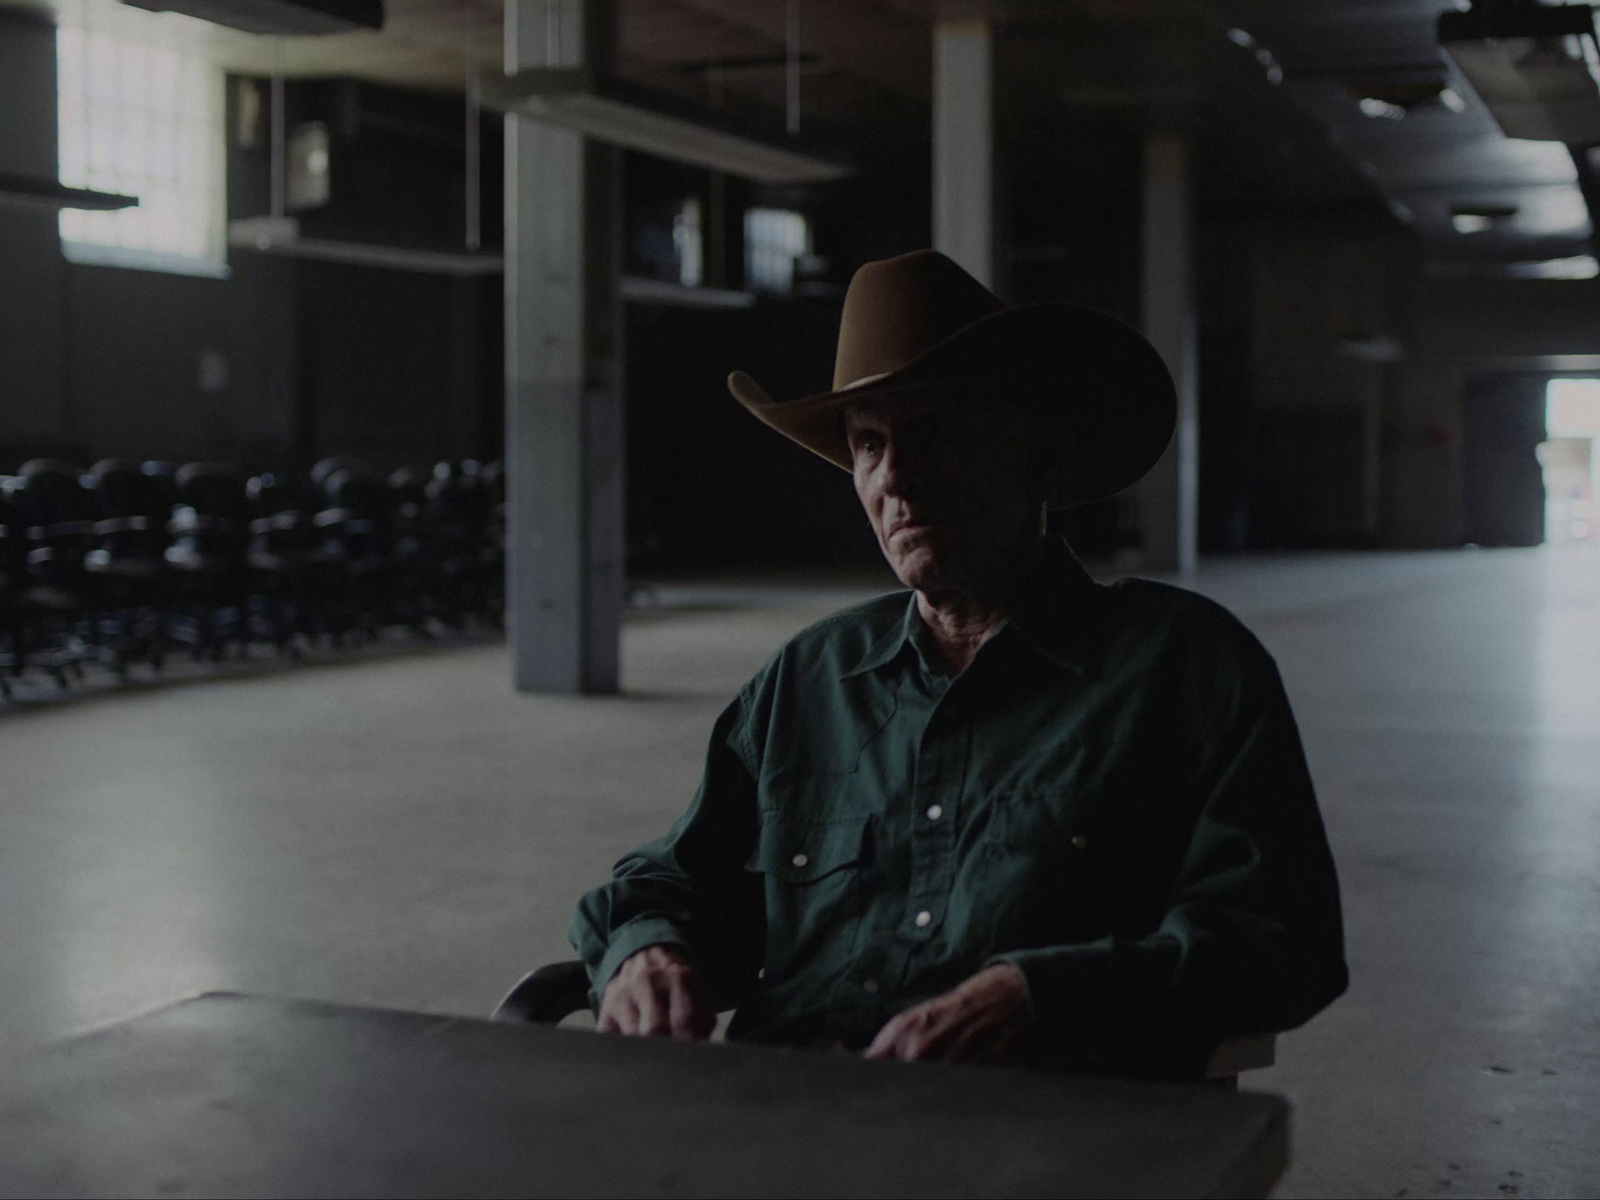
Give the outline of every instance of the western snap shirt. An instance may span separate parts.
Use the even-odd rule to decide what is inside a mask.
[[[1273,661],[1256,639],[1223,608],[1188,591],[1142,580],[1095,584],[1062,542],[1051,542],[1030,592],[959,676],[935,670],[913,593],[899,592],[831,616],[790,639],[716,720],[698,794],[666,835],[624,856],[610,881],[582,898],[568,932],[599,994],[626,956],[655,943],[679,946],[694,960],[723,1007],[736,1006],[729,1038],[862,1048],[895,1012],[948,990],[995,961],[1017,964],[1031,989],[1036,1057],[1045,1065],[1146,1075],[1197,1076],[1214,1046],[1234,1035],[1280,1031],[1302,1023],[1341,993],[1346,983],[1337,879],[1292,714]]]

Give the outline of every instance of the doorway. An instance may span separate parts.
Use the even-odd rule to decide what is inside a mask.
[[[1547,374],[1496,372],[1467,377],[1463,398],[1463,440],[1466,542],[1484,546],[1535,546],[1545,542],[1546,488],[1539,448],[1546,440]]]
[[[1600,516],[1595,503],[1600,487],[1600,467],[1595,450],[1600,440],[1600,377],[1560,377],[1549,380],[1546,391],[1545,419],[1546,439],[1536,448],[1545,490],[1545,542],[1553,544],[1600,541]]]

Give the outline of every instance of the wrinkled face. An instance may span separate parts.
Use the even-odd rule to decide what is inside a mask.
[[[887,560],[903,584],[927,593],[943,590],[984,593],[993,579],[1004,579],[1018,549],[1040,533],[1045,494],[1035,425],[1020,410],[1005,406],[983,410],[921,394],[916,399],[892,398],[868,400],[845,411],[845,426],[852,458],[855,488]]]

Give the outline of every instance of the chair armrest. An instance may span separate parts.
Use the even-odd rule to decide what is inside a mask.
[[[1225,1079],[1236,1076],[1244,1071],[1269,1067],[1275,1064],[1276,1034],[1261,1034],[1236,1037],[1223,1042],[1213,1053],[1206,1067],[1205,1078],[1209,1080]]]
[[[546,965],[528,974],[511,989],[492,1013],[491,1019],[499,1022],[553,1024],[572,1013],[589,1009],[589,980],[587,970],[581,961],[571,960]]]

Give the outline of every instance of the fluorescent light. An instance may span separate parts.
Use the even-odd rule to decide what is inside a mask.
[[[1454,213],[1451,218],[1452,225],[1457,233],[1466,235],[1484,232],[1492,228],[1494,224],[1493,219],[1480,213]]]
[[[1465,99],[1453,88],[1447,87],[1441,90],[1438,95],[1438,100],[1445,108],[1454,113],[1463,113],[1467,107]]]
[[[1407,110],[1401,106],[1376,97],[1364,97],[1359,100],[1358,106],[1363,115],[1371,118],[1395,120],[1404,119]]]
[[[1228,40],[1237,46],[1248,49],[1255,47],[1256,41],[1252,35],[1242,28],[1235,27],[1229,29],[1226,34]]]
[[[1514,277],[1522,278],[1584,280],[1600,277],[1600,263],[1593,255],[1581,255],[1565,258],[1512,264]]]
[[[837,181],[854,173],[850,167],[712,125],[704,115],[673,111],[675,104],[616,80],[601,78],[584,69],[551,68],[520,72],[486,88],[485,102],[613,144],[763,182],[783,184]]]

